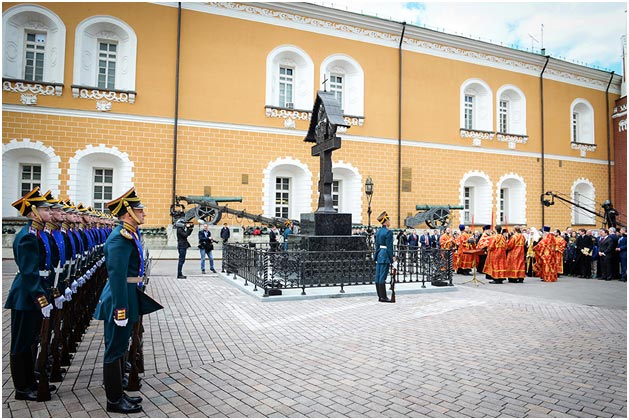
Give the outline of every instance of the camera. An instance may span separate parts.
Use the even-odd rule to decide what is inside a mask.
[[[193,227],[193,223],[185,222],[184,219],[179,219],[175,222],[174,227],[177,228],[183,228],[188,229]]]

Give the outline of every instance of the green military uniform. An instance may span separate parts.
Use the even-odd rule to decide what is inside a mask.
[[[111,214],[120,218],[128,214],[137,222],[135,226],[127,222],[122,222],[112,231],[104,245],[105,264],[107,269],[108,279],[95,310],[94,318],[105,321],[104,385],[107,397],[107,411],[126,413],[139,412],[142,408],[139,404],[141,398],[128,396],[123,392],[122,377],[124,370],[125,358],[134,324],[141,314],[148,314],[163,307],[151,299],[140,290],[137,284],[143,280],[144,270],[143,252],[137,225],[142,224],[133,210],[144,208],[133,187],[121,197],[108,203]]]
[[[19,270],[14,279],[5,304],[4,309],[11,309],[11,348],[10,361],[11,373],[16,392],[15,398],[21,400],[36,400],[36,381],[34,373],[34,363],[31,347],[37,340],[44,311],[48,317],[52,308],[46,296],[45,281],[50,273],[50,259],[46,257],[50,245],[43,239],[43,224],[36,208],[50,206],[41,195],[38,186],[23,197],[12,204],[24,217],[33,212],[41,221],[32,220],[15,236],[13,244],[14,258]]]

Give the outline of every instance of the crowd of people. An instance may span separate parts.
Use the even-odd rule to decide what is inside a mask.
[[[452,268],[459,274],[470,275],[473,269],[485,274],[488,280],[495,284],[500,284],[506,280],[513,283],[523,282],[525,277],[539,277],[542,281],[555,282],[560,275],[584,278],[597,278],[603,280],[618,280],[626,282],[627,252],[627,241],[626,228],[621,227],[619,231],[613,227],[594,230],[582,228],[575,230],[569,227],[563,232],[558,229],[552,230],[546,226],[539,230],[534,227],[515,226],[510,229],[497,225],[493,228],[487,224],[481,231],[473,231],[469,226],[459,225],[458,229],[447,228],[441,233],[436,229],[427,229],[418,233],[416,229],[399,231],[396,237],[397,249],[417,250],[423,247],[439,248],[453,250]]]

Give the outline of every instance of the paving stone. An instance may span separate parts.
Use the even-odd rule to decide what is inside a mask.
[[[402,294],[395,305],[378,305],[373,296],[274,302],[258,302],[218,276],[204,277],[191,275],[183,288],[173,289],[176,261],[158,262],[148,292],[165,305],[165,309],[145,317],[145,368],[141,393],[145,410],[139,417],[367,417],[626,417],[626,353],[627,323],[626,302],[619,308],[617,302],[595,306],[565,300],[565,293],[551,287],[580,287],[583,300],[606,287],[614,287],[618,295],[626,294],[626,284],[601,284],[562,277],[554,286],[531,280],[520,287],[472,287],[460,285],[467,278],[455,276],[456,291],[445,293]],[[51,401],[43,403],[14,401],[7,354],[3,354],[3,415],[13,417],[126,417],[104,411],[105,397],[102,380],[103,322],[92,321],[65,377]],[[10,312],[3,310],[3,345],[6,350],[10,339]],[[3,298],[13,277],[3,263]]]

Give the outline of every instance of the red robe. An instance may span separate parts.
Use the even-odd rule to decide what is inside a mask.
[[[439,239],[441,249],[452,250],[456,249],[456,245],[454,239],[454,237],[449,234],[444,232]],[[457,262],[455,253],[453,251],[452,256],[452,268],[456,271]],[[443,272],[446,268],[445,261],[444,259],[441,269]]]
[[[525,258],[524,258],[526,239],[521,233],[515,233],[509,240],[507,244],[507,251],[508,251],[506,263],[507,270],[505,275],[509,278],[518,278],[523,279],[526,273],[525,266]]]
[[[556,248],[556,262],[557,274],[563,274],[563,256],[566,246],[566,241],[560,236],[555,236]]]
[[[484,267],[483,272],[496,279],[502,279],[506,278],[506,250],[507,242],[505,237],[501,234],[496,233],[489,238],[489,243],[487,247],[487,256]]]
[[[546,282],[555,282],[557,279],[556,254],[556,245],[555,236],[551,234],[547,234],[534,248],[535,252],[535,257],[537,268],[537,273],[542,280]]]
[[[467,254],[463,251],[473,249],[476,247],[473,243],[468,243],[468,241],[472,236],[471,234],[464,232],[457,238],[458,248],[458,268],[465,269],[472,269],[474,265],[474,261],[475,255]]]

